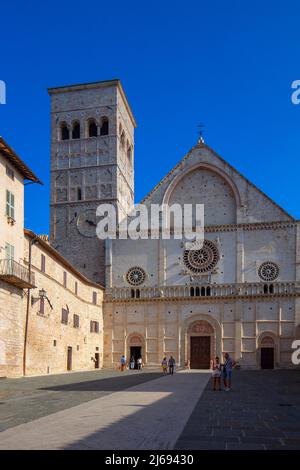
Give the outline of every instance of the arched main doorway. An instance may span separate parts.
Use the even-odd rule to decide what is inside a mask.
[[[144,345],[144,341],[143,336],[137,333],[133,333],[128,337],[127,344],[127,361],[129,362],[133,356],[135,364],[135,369],[137,369],[138,368],[137,363],[138,358],[142,357],[143,361],[145,360],[144,355],[145,350]]]
[[[189,365],[191,369],[209,369],[211,358],[220,353],[220,332],[216,321],[212,319],[206,319],[206,316],[202,315],[189,319],[185,329],[184,340],[184,351],[185,363]]]
[[[273,337],[269,335],[264,335],[266,336],[263,336],[260,342],[260,363],[261,369],[274,369],[275,359],[275,343]]]

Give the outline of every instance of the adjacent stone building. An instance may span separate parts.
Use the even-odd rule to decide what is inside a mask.
[[[31,291],[29,306],[26,304],[28,319],[28,332],[26,344],[26,374],[35,375],[64,372],[68,370],[84,370],[101,368],[103,364],[103,288],[87,279],[72,266],[55,250],[51,247],[46,237],[39,237],[29,230],[25,230],[25,264],[29,267],[29,257],[31,257],[31,271],[35,277],[35,286]]]

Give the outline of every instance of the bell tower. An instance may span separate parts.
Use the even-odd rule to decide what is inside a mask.
[[[100,203],[112,203],[117,208],[119,219],[123,218],[128,212],[134,201],[134,131],[136,124],[121,83],[118,79],[99,82],[66,86],[48,89],[51,100],[51,187],[50,216],[50,239],[52,246],[60,252],[70,263],[90,280],[105,285],[105,251],[104,242],[96,237],[96,209]]]

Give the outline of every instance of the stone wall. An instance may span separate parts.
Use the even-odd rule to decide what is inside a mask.
[[[72,370],[89,370],[95,368],[95,354],[99,353],[99,367],[102,367],[103,359],[103,289],[84,278],[55,255],[54,250],[44,242],[40,242],[32,246],[32,269],[35,273],[36,283],[36,288],[31,290],[31,296],[29,312],[28,336],[26,360],[26,375],[32,375],[65,372],[67,368],[67,359],[68,347],[72,347]],[[45,289],[47,297],[44,301],[44,312],[42,312],[39,294],[40,289]],[[90,332],[90,321],[96,321],[99,325],[99,332]],[[68,312],[68,324],[62,324],[62,308]],[[28,261],[29,241],[33,239],[27,236],[25,246],[25,257]],[[74,328],[74,314],[79,315],[79,328]],[[41,254],[45,255],[45,273],[41,269]],[[95,293],[97,298],[93,300],[93,293]],[[92,301],[96,299],[96,304]]]
[[[189,326],[196,321],[207,321],[214,330],[214,341],[211,353],[221,356],[226,351],[240,363],[243,368],[260,368],[260,346],[262,338],[269,335],[274,339],[275,357],[275,367],[292,367],[291,358],[292,351],[291,346],[294,336],[295,298],[283,298],[230,301],[215,301],[211,298],[204,301],[175,301],[121,302],[111,302],[105,303],[104,327],[104,366],[110,367],[119,363],[121,355],[125,353],[128,359],[129,349],[128,339],[133,335],[140,338],[143,359],[146,366],[160,365],[163,355],[173,355],[176,359],[177,363],[183,366],[189,361],[187,330]]]
[[[0,281],[0,377],[9,377],[22,375],[22,364],[24,340],[24,295],[22,290],[5,282]]]

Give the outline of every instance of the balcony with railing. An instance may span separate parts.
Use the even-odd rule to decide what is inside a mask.
[[[163,300],[169,300],[174,299],[183,300],[188,298],[192,300],[207,300],[215,298],[241,298],[256,297],[279,296],[291,296],[300,295],[300,291],[294,282],[279,282],[265,283],[261,282],[259,283],[243,283],[221,284],[208,284],[184,286],[141,287],[118,287],[105,289],[105,301],[115,301],[113,302],[124,301]]]
[[[11,259],[2,259],[0,262],[0,280],[4,281],[15,286],[19,288],[31,288],[35,287],[35,274],[29,271],[29,269],[17,262]]]

